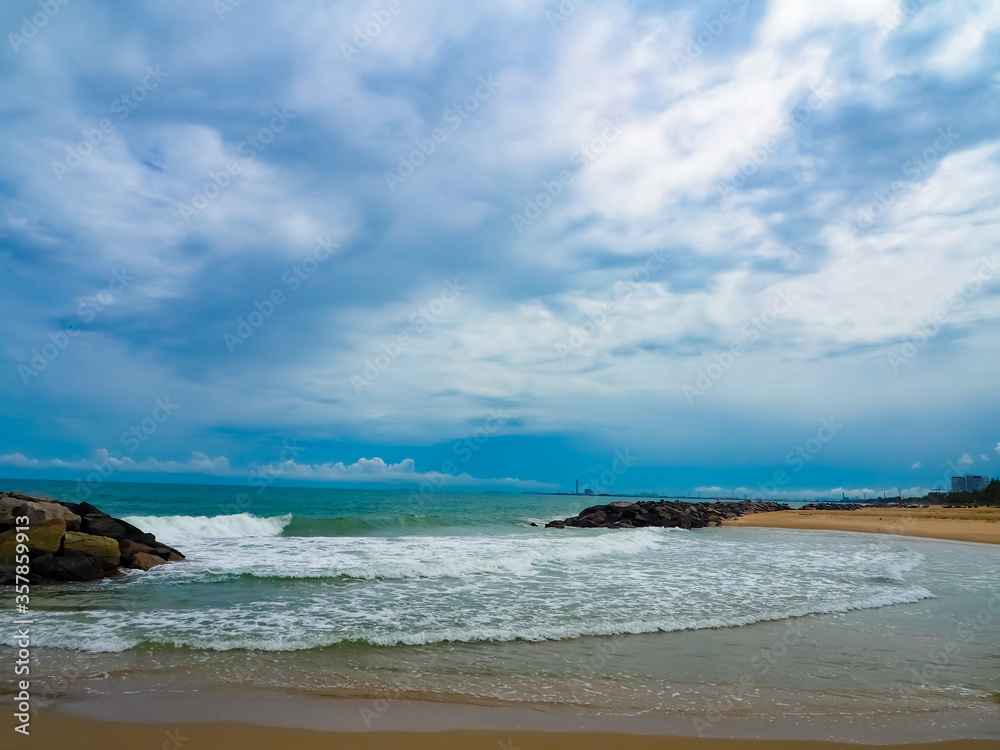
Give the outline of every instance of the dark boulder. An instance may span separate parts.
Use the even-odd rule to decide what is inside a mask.
[[[857,504],[845,503],[811,503],[801,507],[800,510],[813,510],[836,511],[846,511],[857,510],[865,506]]]
[[[136,553],[156,554],[156,550],[152,546],[126,539],[123,539],[118,541],[122,565],[129,566],[133,558]]]
[[[154,554],[171,562],[187,559],[180,552],[173,548],[158,542],[154,545]]]
[[[635,502],[617,501],[608,504],[588,507],[576,516],[547,523],[546,528],[565,528],[569,527],[588,528],[600,527],[611,528],[661,527],[666,528],[677,527],[691,529],[722,525],[723,519],[759,512],[767,512],[790,509],[787,505],[768,502],[693,503],[674,501],[644,501]]]
[[[36,583],[45,582],[87,581],[97,580],[104,577],[104,570],[100,561],[88,555],[76,553],[71,555],[57,556],[46,554],[32,560],[31,565],[31,580]]]
[[[74,513],[82,517],[89,516],[107,516],[108,514],[104,513],[94,506],[86,502],[77,503],[67,502],[61,502],[62,505]]]
[[[130,566],[132,568],[147,571],[156,566],[167,564],[168,561],[158,556],[140,552],[135,555]]]
[[[97,516],[92,515],[84,517],[83,523],[85,532],[92,535],[109,537],[117,541],[126,540],[152,545],[156,542],[154,535],[147,533],[127,522],[104,515]]]
[[[27,545],[30,562],[29,582],[42,584],[99,580],[108,575],[119,576],[123,567],[147,570],[152,567],[185,559],[184,555],[170,546],[157,541],[154,535],[143,531],[123,520],[113,518],[88,503],[65,503],[42,498],[33,498],[15,493],[0,493],[0,586],[16,583],[17,532],[11,524],[18,516],[28,516]]]

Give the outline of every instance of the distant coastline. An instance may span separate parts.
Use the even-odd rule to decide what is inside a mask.
[[[947,508],[937,506],[930,508],[865,507],[851,512],[829,511],[792,510],[744,516],[723,521],[723,525],[735,527],[762,527],[780,529],[860,532],[899,537],[917,537],[966,542],[1000,544],[1000,508],[992,507],[970,508]]]

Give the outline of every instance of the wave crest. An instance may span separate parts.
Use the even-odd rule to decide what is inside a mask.
[[[146,531],[152,533],[159,539],[168,543],[181,542],[187,539],[197,539],[281,536],[285,528],[292,520],[292,514],[272,517],[259,517],[246,513],[232,515],[210,516],[129,516],[122,519]]]

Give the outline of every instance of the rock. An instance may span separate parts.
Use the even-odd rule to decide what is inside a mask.
[[[13,509],[23,505],[23,501],[7,495],[0,495],[0,523],[5,524],[13,524],[13,520],[16,514],[13,513]]]
[[[155,555],[156,551],[152,546],[124,539],[117,542],[119,549],[122,565],[130,566],[134,556],[138,553],[143,553]]]
[[[765,512],[790,509],[787,505],[777,503],[742,501],[738,503],[693,503],[659,500],[661,501],[644,501],[635,502],[617,501],[604,505],[592,506],[585,509],[576,516],[559,521],[548,522],[545,527],[560,528],[575,527],[592,528],[596,526],[607,528],[666,527],[678,527],[690,529],[722,525],[722,519],[758,512]]]
[[[24,516],[28,518],[28,523],[32,525],[39,525],[56,518],[62,518],[66,523],[67,530],[79,530],[81,522],[81,517],[55,501],[41,500],[24,500],[22,496],[11,496],[0,497],[0,522],[13,525],[15,517]]]
[[[31,497],[20,493],[14,492],[8,492],[10,493],[5,493],[7,496],[23,501],[31,502],[46,501],[39,498]]]
[[[89,515],[84,517],[84,530],[91,535],[109,537],[118,541],[125,539],[149,545],[154,545],[156,536],[144,532],[136,527],[124,521],[105,515],[97,516]]]
[[[104,570],[100,561],[86,554],[77,554],[57,557],[50,554],[45,554],[31,561],[31,579],[36,582],[90,581],[104,578]]]
[[[125,539],[117,543],[121,556],[121,565],[126,567],[130,566],[136,554],[143,553],[159,557],[170,562],[176,562],[186,559],[184,555],[177,550],[161,543],[157,542],[153,545],[144,544]]]
[[[154,549],[154,554],[169,561],[177,561],[186,559],[183,555],[173,548],[160,544],[158,541]]]
[[[121,555],[118,542],[108,537],[98,536],[77,532],[67,531],[64,540],[63,548],[88,555],[99,560],[105,570],[114,570],[120,565]]]
[[[67,502],[63,502],[62,505],[74,513],[82,517],[93,515],[94,516],[108,516],[108,514],[104,513],[94,506],[85,502],[77,503]]]
[[[27,544],[31,566],[30,581],[41,583],[97,580],[108,574],[117,575],[122,567],[148,570],[153,567],[186,559],[181,552],[156,540],[154,536],[120,519],[113,518],[89,503],[71,503],[30,497],[16,493],[0,493],[0,585],[10,585],[16,583],[16,567],[17,531],[13,520],[20,516],[29,518]]]
[[[856,510],[865,507],[858,504],[842,503],[811,503],[801,507],[800,510],[822,510],[826,511],[841,510]]]
[[[142,552],[138,552],[133,557],[129,568],[147,571],[156,566],[167,564],[167,560],[152,554]]]
[[[29,526],[27,544],[30,551],[36,553],[56,553],[60,548],[63,537],[66,532],[66,522],[60,518],[55,518],[36,526]],[[0,560],[11,560],[15,557],[17,542],[16,537],[17,533],[16,529],[12,528],[0,534]]]
[[[57,518],[64,519],[67,530],[80,530],[82,520],[80,516],[74,513],[57,502],[25,502],[20,513],[28,516],[30,525],[41,524]]]

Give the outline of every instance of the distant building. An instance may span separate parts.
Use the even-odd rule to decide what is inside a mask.
[[[989,482],[988,478],[984,476],[973,476],[967,475],[965,478],[967,491],[977,491],[985,489]]]
[[[988,481],[987,477],[976,475],[967,475],[960,477],[952,476],[952,492],[972,492],[981,490],[986,488]]]

